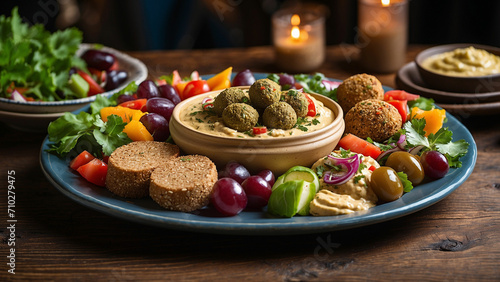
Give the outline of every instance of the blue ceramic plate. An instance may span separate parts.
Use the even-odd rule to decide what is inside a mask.
[[[468,154],[462,158],[463,167],[456,169],[451,169],[444,178],[415,187],[411,192],[405,194],[398,200],[388,203],[379,205],[364,212],[359,212],[348,215],[323,217],[303,216],[298,216],[291,218],[276,218],[263,211],[244,211],[235,217],[222,217],[209,207],[192,213],[185,213],[165,210],[150,199],[125,199],[114,195],[105,189],[94,185],[86,181],[68,167],[69,160],[60,158],[47,152],[50,143],[47,137],[43,142],[40,155],[41,167],[47,178],[57,189],[70,198],[83,205],[110,215],[144,224],[181,230],[223,234],[254,235],[283,235],[317,233],[353,228],[377,223],[401,217],[418,211],[436,203],[446,197],[462,184],[471,174],[476,163],[477,149],[474,139],[468,130],[454,116],[448,115],[448,122],[444,125],[453,131],[454,140],[464,139],[470,144]]]

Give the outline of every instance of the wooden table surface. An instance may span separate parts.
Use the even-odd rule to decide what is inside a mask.
[[[18,132],[0,123],[0,172],[2,176],[0,208],[0,228],[2,236],[0,280],[81,280],[127,281],[178,280],[267,280],[282,281],[369,280],[500,281],[500,115],[458,117],[471,132],[477,144],[478,156],[474,171],[467,181],[445,199],[419,212],[386,222],[348,230],[305,235],[283,236],[236,236],[196,233],[152,227],[109,216],[76,203],[62,194],[48,182],[41,170],[39,162],[40,145],[46,135]],[[195,69],[202,73],[214,73],[233,65],[235,72],[247,68],[255,72],[274,72],[272,49],[266,46],[247,49],[140,52],[130,53],[146,64],[152,77],[166,74],[176,69],[186,76]],[[344,79],[361,71],[354,64],[345,62],[356,48],[333,46],[328,48],[326,62],[318,71],[332,78]],[[13,230],[7,220],[7,194],[8,174],[15,171],[15,213],[17,221]],[[395,74],[377,75],[384,85],[394,87]],[[15,275],[8,272],[12,245],[15,240]],[[410,62],[424,46],[410,46],[407,58]]]

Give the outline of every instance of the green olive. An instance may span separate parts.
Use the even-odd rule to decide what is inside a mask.
[[[370,186],[380,200],[384,202],[388,202],[396,200],[402,196],[403,192],[403,185],[397,174],[395,170],[391,168],[386,166],[382,166],[373,171],[370,182]]]
[[[408,180],[412,182],[413,185],[418,185],[423,181],[425,174],[422,165],[417,157],[407,152],[401,151],[390,154],[384,166],[392,167],[396,172],[404,172],[408,176]]]

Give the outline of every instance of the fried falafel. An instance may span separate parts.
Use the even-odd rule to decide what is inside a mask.
[[[284,102],[277,102],[267,107],[264,111],[262,119],[263,119],[263,123],[266,127],[271,128],[287,130],[293,128],[297,122],[297,116],[294,109],[288,103]]]
[[[259,117],[258,111],[251,106],[245,103],[234,103],[227,106],[223,111],[222,115],[223,121],[226,126],[234,129],[240,132],[244,132],[250,130],[257,124]]]
[[[352,76],[343,81],[337,88],[337,96],[338,102],[342,108],[345,114],[357,103],[364,100],[369,99],[374,99],[383,100],[384,96],[384,91],[381,82],[374,76],[365,73]]]
[[[215,98],[213,103],[215,112],[218,116],[222,116],[222,114],[225,108],[229,105],[235,103],[247,103],[249,99],[241,88],[233,87],[231,87],[224,90],[218,94]]]
[[[275,82],[269,79],[265,78],[266,79],[260,79],[255,82],[250,86],[249,93],[249,97],[252,105],[257,108],[264,109],[268,106],[274,103],[279,102],[281,94],[281,86]]]
[[[376,142],[382,142],[394,135],[397,131],[401,129],[402,123],[402,119],[397,109],[389,103],[375,99],[368,99],[358,103],[347,112],[344,119],[345,123],[345,134],[351,133],[361,138],[365,139],[369,137]]]
[[[286,102],[295,110],[297,117],[306,117],[308,112],[308,101],[304,93],[299,91],[295,90],[292,90],[294,89],[283,92],[282,93],[282,101]]]

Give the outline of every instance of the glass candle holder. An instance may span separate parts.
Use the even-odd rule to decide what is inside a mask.
[[[358,5],[358,42],[360,49],[360,64],[365,70],[383,73],[387,73],[396,71],[405,64],[406,56],[408,25],[408,4],[407,0],[359,0]]]
[[[319,6],[302,5],[295,7],[281,10],[273,14],[272,19],[272,26],[273,42],[275,53],[275,63],[280,71],[294,73],[310,72],[315,70],[324,62],[325,56],[325,14]]]

